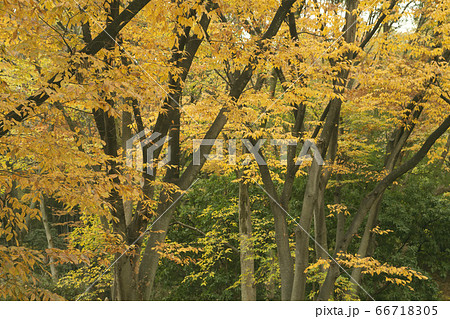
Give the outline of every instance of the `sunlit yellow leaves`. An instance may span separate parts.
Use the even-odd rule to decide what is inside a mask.
[[[220,111],[228,120],[221,131],[223,140],[247,138],[258,139],[294,139],[299,145],[327,122],[320,118],[330,100],[342,102],[336,163],[328,163],[323,169],[333,172],[328,188],[357,182],[366,185],[381,180],[387,173],[379,164],[389,138],[386,134],[409,118],[411,107],[422,112],[420,118],[399,129],[417,128],[409,138],[402,160],[417,149],[427,134],[450,110],[439,96],[450,91],[448,64],[438,57],[449,47],[449,1],[428,1],[405,12],[400,11],[406,0],[388,11],[391,1],[361,0],[359,8],[350,14],[358,15],[355,43],[346,43],[345,17],[347,13],[343,1],[297,1],[291,13],[297,24],[298,38],[292,39],[288,24],[283,21],[279,33],[269,39],[261,39],[279,5],[279,0],[256,1],[228,0],[213,1],[219,6],[206,15],[211,18],[207,32],[199,24],[208,1],[151,1],[121,32],[112,48],[104,49],[91,58],[78,53],[85,45],[87,21],[93,38],[106,26],[108,2],[55,0],[49,1],[17,0],[2,2],[0,40],[0,113],[5,114],[24,102],[30,93],[40,89],[40,97],[50,96],[46,102],[34,108],[28,120],[13,126],[13,120],[4,124],[12,130],[0,143],[0,193],[4,197],[0,213],[0,238],[11,244],[19,245],[20,234],[28,230],[26,219],[39,219],[40,213],[34,206],[43,194],[61,205],[59,214],[76,214],[78,219],[65,239],[69,249],[46,251],[59,263],[77,264],[81,267],[61,279],[58,287],[82,289],[93,282],[115,255],[125,253],[129,257],[139,253],[139,245],[127,239],[127,224],[116,227],[121,221],[111,200],[112,193],[125,202],[133,218],[145,211],[138,233],[154,218],[157,195],[147,197],[142,188],[143,175],[125,164],[123,132],[130,127],[132,135],[138,133],[138,123],[120,125],[124,113],[136,119],[135,107],[141,111],[143,126],[154,128],[158,114],[168,114],[167,95],[180,83],[180,128],[182,163],[191,161],[192,140],[203,137]],[[159,246],[161,257],[182,266],[189,264],[198,271],[190,274],[184,280],[199,280],[203,286],[217,275],[213,265],[229,261],[239,252],[236,219],[237,203],[233,200],[226,208],[208,207],[199,216],[211,222],[211,229],[191,228],[199,236],[187,244],[170,241]],[[274,233],[266,230],[272,221],[257,215],[254,225],[254,246],[262,268],[256,277],[258,283],[274,283],[277,279]],[[253,155],[242,153],[242,145],[238,144],[236,161],[230,163],[227,149],[223,160],[209,161],[203,169],[205,174],[239,174],[233,181],[252,185],[263,182]],[[369,258],[341,257],[341,265],[364,268],[363,272],[371,275],[386,274],[386,280],[406,286],[413,278],[426,279],[409,269],[391,267]],[[0,261],[0,274],[7,273],[21,283],[43,259],[35,254],[10,257],[18,252],[5,249],[5,262]],[[394,28],[401,19],[425,15],[429,18],[418,31],[380,30],[363,53],[358,44],[376,24],[372,12],[385,12],[384,28]],[[92,117],[92,111],[104,111],[113,118],[116,130],[109,132],[116,140],[118,156],[106,156],[104,151],[108,146],[96,130],[100,119]],[[267,142],[262,149],[276,188],[283,186],[287,163],[280,163],[280,150]],[[183,64],[189,61],[183,50],[201,39],[201,44],[184,83]],[[320,260],[306,270],[311,273],[310,282],[321,282],[329,261]],[[304,126],[298,132],[292,133],[296,115],[294,111],[299,105],[306,106]],[[166,165],[151,184],[157,190],[177,191],[177,185],[161,181]],[[334,293],[344,299],[351,288],[347,278],[339,277]],[[330,216],[349,216],[351,209],[342,204],[327,205]],[[254,73],[247,86],[240,91],[230,93],[242,76],[242,70]],[[34,291],[27,295],[10,287],[14,298],[37,299],[43,297]],[[438,163],[445,148],[440,140],[439,150],[431,153],[430,161]],[[254,203],[269,206],[267,198],[257,194],[250,199]],[[309,163],[305,163],[296,174],[299,180],[308,173]],[[341,58],[350,51],[358,56],[351,62]],[[420,92],[425,92],[413,106],[407,103]],[[371,232],[381,235],[391,232],[376,227]],[[56,85],[48,86],[45,82],[56,74]],[[100,289],[109,285],[113,277],[106,277]],[[22,193],[11,200],[13,188]],[[347,72],[351,81],[343,80],[342,74]],[[252,161],[246,166],[240,165],[248,158]],[[83,298],[99,298],[99,295],[88,295]]]
[[[36,268],[43,270],[43,257],[41,253],[24,247],[6,247],[0,245],[0,298],[4,300],[61,300],[61,297],[45,289],[37,287],[38,282],[36,274],[32,271]]]
[[[195,247],[186,246],[179,243],[173,242],[166,240],[166,242],[158,245],[156,249],[162,258],[165,258],[176,263],[180,265],[185,265],[196,262],[196,255],[199,253],[200,249]],[[190,255],[187,253],[191,253]]]
[[[59,279],[57,286],[60,289],[69,291],[74,297],[74,299],[81,298],[80,300],[103,300],[98,297],[104,294],[112,283],[113,279],[113,275],[109,272],[105,273],[100,279],[99,275],[105,271],[105,266],[97,265],[90,265],[92,266],[78,268],[78,269],[69,271],[65,276]],[[96,288],[94,291],[84,292],[88,287],[94,283],[98,279],[99,279],[96,283]]]
[[[378,226],[377,226],[370,231],[372,232],[379,235],[383,235],[388,234],[394,231],[390,230],[383,230]]]
[[[413,278],[420,280],[428,280],[428,278],[419,272],[412,269],[408,267],[398,267],[392,266],[386,263],[382,263],[372,257],[368,257],[362,258],[357,255],[345,254],[339,254],[337,259],[339,263],[346,267],[357,268],[361,268],[363,274],[368,274],[372,276],[377,275],[381,275],[385,276],[385,280],[402,286],[406,286],[412,288],[408,285],[412,282]]]
[[[318,261],[310,265],[306,268],[304,272],[307,273],[310,271],[315,270],[319,268],[328,269],[330,265],[330,262],[327,260],[321,259],[321,257]]]
[[[338,214],[342,214],[346,216],[349,215],[350,215],[350,213],[345,205],[341,204],[329,204],[327,206],[330,212],[330,214],[326,217],[332,217]]]
[[[48,256],[55,258],[56,262],[59,263],[63,264],[65,263],[69,263],[77,265],[81,264],[85,264],[89,265],[89,258],[84,254],[80,252],[75,250],[71,251],[62,250],[54,248],[52,249],[46,249],[46,252]]]

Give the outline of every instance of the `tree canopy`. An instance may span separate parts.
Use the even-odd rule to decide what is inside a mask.
[[[8,0],[0,3],[0,172],[0,300],[436,300],[448,298],[450,203],[450,2],[445,0],[246,0],[142,0],[70,1]]]

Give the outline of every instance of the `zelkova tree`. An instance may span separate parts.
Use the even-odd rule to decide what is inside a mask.
[[[119,0],[105,3],[106,27],[94,40],[90,34],[97,21],[89,21],[89,11],[85,14],[82,26],[82,37],[87,45],[76,55],[82,57],[81,64],[72,62],[68,71],[57,73],[48,82],[48,86],[27,99],[27,102],[8,113],[2,123],[2,135],[6,134],[15,123],[25,120],[29,115],[38,111],[38,107],[63,89],[64,80],[76,79],[81,86],[85,85],[85,74],[91,71],[95,82],[101,84],[95,95],[99,100],[100,107],[93,107],[92,112],[98,133],[102,141],[107,178],[112,184],[106,202],[111,209],[111,218],[112,231],[128,245],[134,244],[131,250],[122,256],[120,251],[116,256],[115,270],[114,299],[122,300],[149,299],[151,295],[153,282],[160,254],[156,249],[164,240],[170,220],[177,202],[183,191],[190,187],[205,160],[201,159],[201,165],[190,164],[180,176],[180,108],[183,86],[199,46],[207,35],[211,17],[227,20],[216,3],[199,1],[172,3],[168,3],[167,7],[173,10],[175,21],[172,39],[174,44],[171,50],[171,58],[166,62],[171,70],[168,74],[167,95],[163,100],[163,106],[153,126],[153,131],[163,136],[168,133],[170,138],[171,158],[168,169],[162,179],[165,186],[160,192],[156,213],[145,249],[142,253],[142,262],[139,257],[142,232],[146,230],[152,218],[149,204],[153,199],[155,192],[155,175],[143,174],[142,200],[138,200],[130,218],[126,216],[125,199],[122,195],[119,163],[123,159],[119,155],[120,143],[118,139],[117,110],[121,99],[126,98],[131,103],[130,110],[135,123],[125,123],[124,128],[125,133],[127,126],[135,125],[137,132],[145,130],[147,124],[141,115],[143,110],[139,100],[133,97],[124,96],[122,92],[112,92],[105,84],[108,72],[114,72],[115,68],[129,69],[132,57],[127,51],[126,45],[119,45],[127,40],[119,35],[119,31],[149,2],[145,1],[134,1],[121,11]],[[229,95],[233,104],[237,102],[252,74],[258,55],[267,50],[266,41],[275,36],[289,10],[295,1],[283,1],[280,6],[268,10],[274,12],[273,20],[267,26],[267,30],[255,40],[254,57],[243,66],[241,71],[235,69],[233,83],[229,89]],[[215,120],[205,134],[206,139],[216,138],[227,121],[228,106],[219,111]],[[93,64],[100,63],[94,59],[84,58],[85,54],[95,54],[105,48],[101,56],[100,69],[93,68]],[[144,167],[147,161],[144,155],[143,159]],[[115,53],[122,50],[121,57]]]
[[[298,166],[294,165],[295,147],[289,146],[287,167],[280,196],[271,174],[279,178],[276,172],[271,172],[266,163],[258,164],[264,189],[268,196],[274,218],[276,239],[280,269],[282,300],[301,300],[306,298],[306,271],[309,264],[309,246],[311,222],[314,215],[314,227],[316,246],[316,254],[321,258],[328,258],[329,253],[327,247],[324,204],[324,191],[332,170],[328,168],[324,170],[314,161],[309,169],[302,210],[296,229],[295,273],[289,240],[289,229],[285,219],[293,217],[289,213],[289,201],[291,197],[292,185]],[[343,29],[331,47],[336,43],[338,49],[327,55],[333,76],[329,80],[332,84],[332,96],[320,119],[324,124],[312,129],[311,133],[304,132],[305,106],[308,97],[297,95],[292,107],[294,122],[289,123],[293,128],[292,136],[298,138],[299,133],[304,136],[319,137],[317,143],[322,156],[333,162],[336,156],[339,128],[339,122],[345,121],[340,112],[347,93],[361,85],[356,79],[352,79],[351,71],[357,73],[357,68],[361,63],[360,57],[366,57],[377,52],[372,53],[373,47],[368,47],[372,38],[377,34],[381,26],[385,26],[380,38],[384,40],[389,27],[399,19],[399,12],[403,9],[402,4],[396,1],[388,1],[381,11],[372,10],[370,14],[372,23],[363,28],[357,18],[364,9],[358,8],[358,1],[347,1],[345,19],[339,26]],[[424,91],[412,97],[399,116],[404,117],[392,135],[385,166],[387,170],[392,172],[376,186],[374,191],[362,200],[362,207],[344,236],[343,215],[339,216],[338,228],[336,235],[335,251],[331,267],[319,294],[319,299],[329,299],[334,289],[334,282],[339,274],[339,268],[336,262],[341,254],[347,252],[348,244],[369,212],[374,212],[384,190],[394,181],[406,172],[416,166],[436,140],[446,132],[448,126],[447,119],[431,134],[417,154],[393,173],[392,170],[406,140],[413,130],[422,111],[425,93],[430,84],[437,80],[432,67],[430,73],[419,86]],[[292,67],[293,59],[298,64],[303,62],[302,54],[296,51],[293,58],[290,54],[287,63],[287,69],[293,69],[298,73],[293,78],[294,83],[307,88],[308,77],[317,79],[309,73],[309,65],[305,66],[306,71],[300,72]],[[299,10],[291,14],[288,21],[290,37],[293,42],[293,49],[297,46],[298,35],[295,16],[300,17],[305,9],[302,5]],[[374,227],[374,213],[371,213],[367,222],[365,234],[360,247],[360,258],[366,257],[367,235]],[[443,53],[425,59],[430,67],[435,60],[439,64],[440,74],[446,66],[447,52],[444,48]],[[271,123],[264,118],[263,126],[257,131],[250,129],[250,136],[265,136],[270,130]],[[275,69],[284,88],[289,87],[281,67]],[[323,31],[327,23],[322,21],[318,26],[318,31]],[[282,64],[275,59],[269,61],[277,66]],[[376,197],[375,203],[366,199]],[[380,55],[385,50],[383,46],[379,49]],[[437,103],[442,104],[439,92]],[[342,241],[347,241],[346,247],[341,246]],[[271,134],[277,134],[274,128]],[[264,158],[260,151],[259,157]],[[411,98],[406,96],[406,102]],[[268,107],[274,107],[271,102]],[[352,64],[356,70],[352,71]]]
[[[300,222],[295,232],[296,234],[295,273],[289,245],[289,234],[285,216],[289,208],[289,200],[291,196],[293,182],[299,166],[295,164],[295,147],[290,146],[288,154],[286,174],[281,196],[277,193],[267,165],[259,165],[265,190],[271,199],[271,206],[274,216],[280,267],[282,291],[282,300],[300,300],[305,298],[306,275],[305,271],[309,263],[308,257],[309,233],[313,214],[316,210],[315,222],[323,221],[322,212],[317,211],[318,207],[324,204],[319,202],[318,196],[320,193],[318,184],[322,183],[322,193],[327,183],[327,178],[323,179],[321,175],[322,171],[318,163],[314,162],[309,170]],[[326,156],[329,147],[332,160],[335,156],[338,134],[338,128],[342,98],[349,74],[348,66],[356,56],[358,51],[363,49],[377,31],[382,21],[386,18],[386,14],[381,13],[377,21],[363,37],[359,47],[349,45],[355,42],[357,26],[356,22],[357,2],[347,1],[346,6],[346,12],[342,31],[338,33],[336,43],[339,49],[329,58],[330,66],[335,74],[332,80],[334,97],[330,99],[320,119],[324,122],[323,127],[317,126],[313,131],[311,137],[314,138],[318,137],[318,147],[324,159]],[[299,142],[304,138],[305,103],[297,103],[293,107],[295,121],[292,134],[300,137]],[[294,41],[298,41],[298,34],[294,11],[289,20],[290,37]],[[278,75],[284,87],[289,87],[281,69],[278,69]],[[319,239],[318,251],[322,256],[327,243]],[[324,29],[324,23],[318,25],[319,31]],[[299,78],[305,78],[310,75],[301,73]],[[303,87],[307,86],[307,79],[302,81]],[[396,2],[391,2],[389,9],[393,8]],[[315,230],[320,230],[321,225],[316,225]],[[301,57],[299,62],[304,62]],[[322,228],[322,233],[327,231]],[[299,79],[294,77],[295,82]],[[323,197],[319,200],[323,201]]]
[[[384,163],[385,175],[361,201],[360,207],[352,219],[349,228],[336,244],[333,257],[338,258],[340,254],[347,253],[349,245],[353,237],[358,231],[359,226],[363,223],[364,217],[368,216],[363,236],[358,249],[358,257],[363,258],[367,256],[369,233],[374,237],[378,207],[384,192],[394,181],[415,167],[426,155],[434,143],[448,130],[449,124],[448,110],[446,110],[445,97],[441,89],[433,90],[434,84],[441,82],[440,77],[448,62],[448,49],[443,46],[441,41],[445,36],[432,27],[433,23],[428,25],[431,32],[435,32],[437,42],[429,43],[427,49],[431,51],[429,55],[424,55],[421,62],[429,70],[420,77],[415,79],[420,93],[409,93],[409,99],[403,102],[406,106],[402,109],[401,118],[397,126],[389,136],[386,146],[386,157]],[[412,153],[411,158],[402,160],[398,159],[408,139],[414,131],[419,120],[425,125],[429,125],[422,112],[429,112],[436,107],[442,110],[442,122],[435,120],[430,128],[431,134],[425,137],[423,142],[419,142],[418,150]],[[327,271],[327,276],[320,291],[319,299],[328,300],[332,292],[332,285],[338,274],[336,262]],[[360,281],[357,268],[352,274],[352,280]],[[390,28],[384,28],[384,33],[381,42],[390,36],[386,33]],[[419,25],[418,32],[423,31],[424,25]],[[422,20],[426,20],[426,16],[422,16]],[[433,52],[434,48],[440,49]],[[405,59],[410,59],[406,54]]]
[[[308,238],[307,233],[310,229],[310,221],[314,210],[325,204],[316,202],[325,200],[319,197],[320,193],[320,182],[327,183],[326,171],[321,178],[320,168],[313,163],[309,172],[303,203],[302,214],[300,218],[300,224],[296,231],[296,271],[292,299],[305,299],[305,289],[306,277],[305,270],[308,264]],[[346,252],[351,238],[357,231],[363,221],[361,217],[367,215],[369,210],[375,211],[377,202],[385,189],[396,179],[416,165],[426,154],[431,146],[448,129],[448,117],[426,140],[422,147],[412,158],[386,177],[376,186],[374,191],[363,199],[360,210],[355,216],[349,229],[344,237],[337,239],[334,256],[334,260],[338,259],[339,255]],[[399,126],[392,135],[392,141],[388,147],[388,156],[385,164],[388,171],[392,171],[399,153],[406,140],[413,130],[422,111],[425,93],[421,92],[413,97],[405,109],[405,120],[400,122]],[[338,264],[333,260],[324,283],[320,290],[319,299],[328,299],[332,295],[334,282],[339,272]],[[345,121],[345,117],[336,117],[332,120],[333,113],[328,110],[328,106],[332,106],[333,99],[326,108],[328,114],[322,132],[323,138],[319,138],[319,149],[321,144],[330,141],[330,133],[326,134],[328,123],[334,123],[336,135],[339,121]],[[355,86],[354,80],[347,82],[349,74],[344,63],[338,76],[338,81],[334,83],[334,88],[346,87],[350,90]],[[348,43],[355,41],[356,25],[355,17],[347,13],[346,24],[348,34],[343,36]],[[315,214],[315,223],[316,249],[324,250],[328,245],[319,237],[323,231],[324,224],[318,225],[319,219]],[[447,50],[443,49],[442,55],[432,55],[432,59],[427,62],[438,61],[440,67],[444,67],[447,59]],[[432,72],[419,86],[424,86],[423,90],[428,90],[430,83],[436,82],[436,75]],[[348,61],[346,65],[356,58],[357,54],[362,55],[357,51],[353,51],[344,48],[344,52],[348,50],[343,61]],[[364,49],[374,32],[368,32],[362,38],[360,49]],[[374,217],[372,213],[367,222],[365,235],[374,228],[373,219]],[[365,249],[367,249],[366,235],[360,247],[360,257],[365,257]],[[381,13],[375,23],[375,27],[379,27],[388,15]],[[352,9],[348,12],[355,12],[357,2],[347,2],[347,6]],[[334,100],[337,105],[339,114],[339,105],[343,102],[342,97]],[[396,3],[392,1],[388,9],[392,11]],[[340,246],[342,241],[347,241],[346,247]],[[336,93],[343,94],[344,90],[337,89]],[[374,202],[367,199],[372,197],[377,198]],[[442,93],[437,93],[438,100],[442,97]],[[330,153],[336,154],[331,148]],[[330,60],[330,65],[333,65],[333,60]],[[318,231],[322,228],[322,232]]]

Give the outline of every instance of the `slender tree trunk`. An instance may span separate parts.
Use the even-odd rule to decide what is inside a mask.
[[[327,231],[325,217],[324,200],[325,188],[321,185],[327,183],[322,181],[323,177],[322,175],[319,185],[318,197],[314,211],[314,230],[316,243],[315,244],[315,251],[317,260],[322,259],[326,260],[328,256],[327,253],[328,249],[327,240]]]
[[[269,82],[269,87],[270,97],[272,100],[275,96],[275,94],[277,83],[278,78],[277,76],[276,69],[274,68],[271,73],[271,76]]]
[[[358,248],[358,253],[359,258],[365,258],[367,255],[370,243],[374,235],[372,230],[375,226],[378,214],[379,209],[382,199],[382,193],[372,207],[368,215],[368,219],[366,225],[360,244]],[[356,286],[355,288],[359,287],[358,285],[361,281],[362,277],[361,273],[362,269],[360,268],[354,268],[351,274],[351,282]]]
[[[289,243],[289,234],[286,219],[287,206],[280,207],[280,202],[273,182],[270,176],[270,172],[266,165],[259,165],[260,172],[264,186],[264,191],[269,195],[270,201],[270,207],[274,218],[275,240],[277,247],[277,252],[280,271],[281,283],[281,300],[290,300],[291,298],[293,279],[294,271],[293,260]]]
[[[171,204],[174,202],[170,200],[169,196],[165,190],[162,189],[160,197],[160,204],[158,205],[156,219],[151,230],[150,235],[145,248],[139,268],[138,281],[139,279],[139,300],[151,300],[156,272],[160,256],[159,252],[157,250],[158,246],[164,243],[170,223],[172,217],[176,206]],[[177,194],[173,195],[175,200],[182,194],[178,192]]]
[[[132,131],[130,126],[132,125],[132,117],[130,112],[124,111],[122,113],[122,143],[123,155],[125,159],[126,157],[126,151],[127,153],[126,145],[126,141],[130,139],[132,136]],[[124,200],[124,205],[125,221],[127,226],[129,226],[131,222],[132,218],[132,204],[133,204],[131,200]]]
[[[293,284],[291,300],[302,300],[305,298],[306,286],[306,275],[305,271],[309,262],[309,234],[311,226],[311,222],[315,208],[317,203],[319,187],[319,182],[322,170],[315,160],[313,161],[308,176],[303,202],[302,210],[300,220],[300,226],[297,227],[295,232],[296,244],[294,284]],[[342,101],[339,99],[334,99],[330,101],[330,109],[323,129],[320,138],[320,142],[318,146],[322,156],[324,158],[331,141],[333,140],[333,136],[337,130],[341,105]]]
[[[325,206],[325,192],[327,184],[331,176],[332,172],[332,168],[327,167],[323,171],[322,175],[320,176],[319,183],[319,187],[317,196],[316,207],[314,210],[314,226],[315,238],[316,242],[315,244],[316,258],[319,259],[320,258],[325,260],[328,259],[327,229],[326,225]],[[327,153],[327,161],[330,165],[334,163],[336,156],[337,150],[338,144],[337,146],[339,128],[340,127],[336,126],[332,135],[329,148],[331,149]]]
[[[50,224],[48,219],[48,215],[46,207],[45,199],[43,194],[41,194],[40,197],[40,209],[42,217],[42,220],[47,240],[47,244],[49,249],[50,249],[54,248],[53,235],[52,237]],[[52,279],[55,283],[58,279],[58,275],[55,263],[55,261],[54,257],[50,256],[50,263],[49,263]]]
[[[296,227],[295,234],[296,245],[295,260],[295,269],[294,280],[292,290],[291,300],[304,300],[305,296],[306,282],[306,275],[305,270],[309,263],[309,234],[311,227],[311,223],[314,207],[316,206],[317,198],[317,193],[319,188],[320,166],[314,161],[310,169],[309,177],[306,186],[300,221],[300,226]]]
[[[256,288],[254,274],[254,255],[252,239],[252,231],[251,212],[249,194],[249,183],[242,179],[239,183],[239,221],[240,243],[240,255],[241,277],[241,296],[243,301],[256,301]]]
[[[338,213],[336,217],[337,221],[336,230],[336,236],[335,241],[336,245],[342,241],[345,234],[345,225],[346,217],[344,213]],[[337,187],[334,194],[334,204],[341,204],[342,200],[341,199],[341,186],[337,186]],[[338,175],[337,180],[339,180],[339,176]]]

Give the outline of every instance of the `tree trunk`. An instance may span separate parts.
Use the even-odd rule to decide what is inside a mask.
[[[314,210],[314,230],[316,243],[315,244],[316,259],[328,259],[327,229],[326,225],[325,206],[325,194],[326,186],[331,176],[332,172],[332,168],[325,168],[322,174],[319,179],[319,187],[317,197],[316,206]],[[327,160],[330,165],[335,161],[337,150],[338,145],[337,144],[339,128],[340,127],[336,126],[332,135],[329,147],[330,149],[327,155]]]
[[[322,172],[321,167],[313,160],[308,177],[303,202],[302,210],[300,220],[300,226],[297,227],[295,232],[296,242],[295,266],[294,281],[291,300],[303,300],[305,297],[306,283],[306,276],[305,271],[309,262],[309,235],[313,213],[317,203],[319,187],[319,180]],[[342,102],[340,99],[334,99],[329,102],[330,109],[323,129],[319,141],[318,147],[323,158],[325,156],[330,143],[333,139],[333,135],[337,134],[337,130],[339,119],[340,110]]]
[[[281,300],[290,300],[291,298],[293,279],[294,271],[293,262],[289,242],[289,234],[286,219],[286,212],[287,207],[282,207],[272,180],[270,174],[270,172],[266,165],[259,165],[260,173],[264,186],[263,190],[269,195],[271,212],[272,212],[274,218],[275,240],[277,248],[277,252],[280,271],[281,283]]]
[[[40,211],[42,216],[42,220],[47,240],[48,248],[53,250],[54,246],[53,237],[51,233],[51,229],[50,224],[48,220],[48,216],[45,201],[44,195],[42,193],[40,196]],[[58,279],[58,275],[55,263],[55,261],[54,257],[50,256],[50,261],[49,263],[52,279],[55,283]]]
[[[346,217],[344,213],[339,213],[336,215],[337,223],[336,228],[336,232],[335,245],[336,245],[342,241],[345,234],[345,225]],[[341,187],[342,186],[338,185],[335,190],[334,195],[334,204],[341,204],[342,200],[341,199]],[[339,174],[336,178],[338,182],[340,178]]]
[[[306,185],[300,221],[300,226],[297,226],[295,232],[296,247],[295,258],[295,267],[294,280],[292,290],[291,300],[304,300],[305,296],[306,282],[306,276],[305,269],[307,268],[309,261],[309,234],[311,226],[311,222],[314,209],[316,205],[319,186],[319,180],[321,168],[314,160],[311,167],[308,180]]]
[[[359,258],[364,258],[367,256],[369,245],[374,235],[372,230],[375,226],[378,214],[379,209],[382,199],[382,193],[372,207],[368,215],[368,219],[366,225],[362,239],[358,248],[358,253]],[[354,268],[351,274],[351,281],[355,286],[357,290],[362,278],[361,271],[363,270],[360,268]]]
[[[318,196],[315,209],[314,210],[314,225],[315,241],[316,239],[315,246],[316,260],[322,259],[326,260],[328,257],[327,253],[328,249],[327,240],[327,231],[325,218],[324,199],[325,188],[321,184],[326,184],[322,181],[323,175],[319,183],[319,187]]]
[[[166,191],[162,189],[160,197],[160,203],[157,210],[156,220],[151,228],[150,235],[145,248],[139,268],[138,278],[139,282],[139,300],[151,300],[156,272],[160,256],[159,252],[157,250],[158,246],[164,243],[173,213],[176,206],[174,203],[182,194],[178,192],[174,197],[175,201],[171,201]]]
[[[254,256],[252,238],[252,229],[251,214],[249,194],[249,183],[242,179],[239,183],[239,221],[240,243],[240,255],[241,277],[241,293],[242,301],[256,301],[256,288],[254,274]]]
[[[127,153],[126,145],[126,141],[130,139],[132,136],[132,131],[130,126],[132,125],[132,117],[130,112],[124,111],[122,113],[122,143],[123,155],[125,159],[126,157],[126,151]],[[124,205],[125,221],[127,226],[129,226],[131,222],[132,216],[132,204],[133,204],[131,200],[124,200]]]
[[[450,126],[450,116],[448,116],[435,131],[431,133],[418,151],[407,161],[399,167],[395,169],[376,185],[374,189],[368,194],[362,200],[358,211],[354,217],[350,226],[341,242],[337,243],[334,255],[336,257],[338,253],[347,251],[353,237],[357,232],[365,217],[370,211],[380,195],[396,180],[410,170],[417,166],[420,161],[425,157],[438,138],[440,138],[447,130]],[[334,283],[339,273],[339,267],[334,263],[332,263],[327,274],[325,281],[321,288],[319,295],[319,300],[328,300],[331,294]]]
[[[113,293],[112,300],[123,301],[130,301],[137,300],[137,267],[139,260],[139,255],[133,251],[127,253],[119,259],[117,261],[115,265],[114,272],[114,284],[112,288]],[[121,255],[116,253],[116,259]]]

